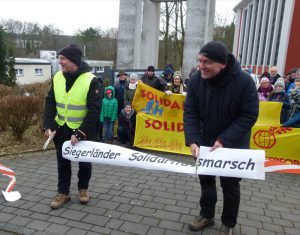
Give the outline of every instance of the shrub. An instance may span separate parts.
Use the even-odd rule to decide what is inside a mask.
[[[39,130],[39,132],[42,127],[42,125],[44,109],[45,98],[47,95],[51,85],[51,81],[49,79],[49,81],[42,83],[37,83],[24,86],[23,87],[23,94],[24,94],[36,97],[38,100],[37,106],[38,110],[36,116],[37,114],[37,125]]]
[[[7,86],[0,84],[0,98],[5,97],[3,96],[11,95],[14,91],[12,88],[12,87]]]
[[[13,91],[12,87],[7,86],[0,84],[0,100],[4,99],[3,98],[3,97],[10,95],[14,93],[14,89]],[[2,110],[2,106],[0,106],[0,131],[5,131],[9,128],[8,127],[6,120],[4,116],[5,115]]]
[[[2,119],[6,122],[9,127],[11,127],[13,136],[18,140],[22,140],[24,132],[32,125],[37,122],[37,116],[39,108],[39,101],[37,97],[33,96],[8,95],[7,95],[0,100],[0,113],[2,113]]]

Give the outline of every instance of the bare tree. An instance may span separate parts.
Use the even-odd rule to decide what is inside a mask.
[[[161,25],[160,38],[163,43],[160,48],[159,64],[161,68],[168,63],[172,63],[178,70],[182,64],[183,53],[184,31],[185,31],[184,24],[186,12],[186,3],[183,3],[183,1],[179,1],[175,2],[166,2],[161,9]],[[163,57],[160,56],[163,55]]]

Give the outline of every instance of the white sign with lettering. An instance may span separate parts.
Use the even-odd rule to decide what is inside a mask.
[[[262,150],[253,150],[233,149],[219,148],[212,152],[210,152],[208,147],[200,147],[200,154],[198,160],[198,164],[192,165],[160,157],[114,145],[89,141],[81,141],[74,146],[72,146],[70,141],[66,141],[64,144],[62,149],[63,157],[72,161],[88,162],[123,166],[134,167],[152,170],[158,170],[191,174],[199,174],[223,176],[237,177],[255,179],[265,179],[264,163],[265,159],[265,152]]]

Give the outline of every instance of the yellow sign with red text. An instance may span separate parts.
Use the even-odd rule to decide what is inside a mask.
[[[190,155],[190,149],[185,146],[183,126],[183,110],[184,96],[175,94],[169,96],[162,92],[152,88],[142,83],[139,83],[135,95],[133,102],[133,107],[137,113],[136,130],[134,145],[141,148]],[[261,149],[266,151],[266,161],[265,165],[266,171],[274,171],[294,173],[300,174],[300,157],[298,153],[300,152],[300,129],[296,128],[291,128],[281,127],[279,122],[280,118],[281,103],[277,102],[260,102],[259,117],[252,130],[250,146],[253,149]]]

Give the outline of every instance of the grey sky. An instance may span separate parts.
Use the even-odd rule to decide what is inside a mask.
[[[12,19],[21,21],[34,22],[44,25],[52,24],[54,25],[68,35],[73,35],[78,29],[83,30],[89,27],[100,27],[104,29],[113,27],[118,28],[119,8],[119,0],[0,0],[0,19]],[[233,14],[232,8],[241,0],[216,0],[216,13],[219,14],[231,17]]]

